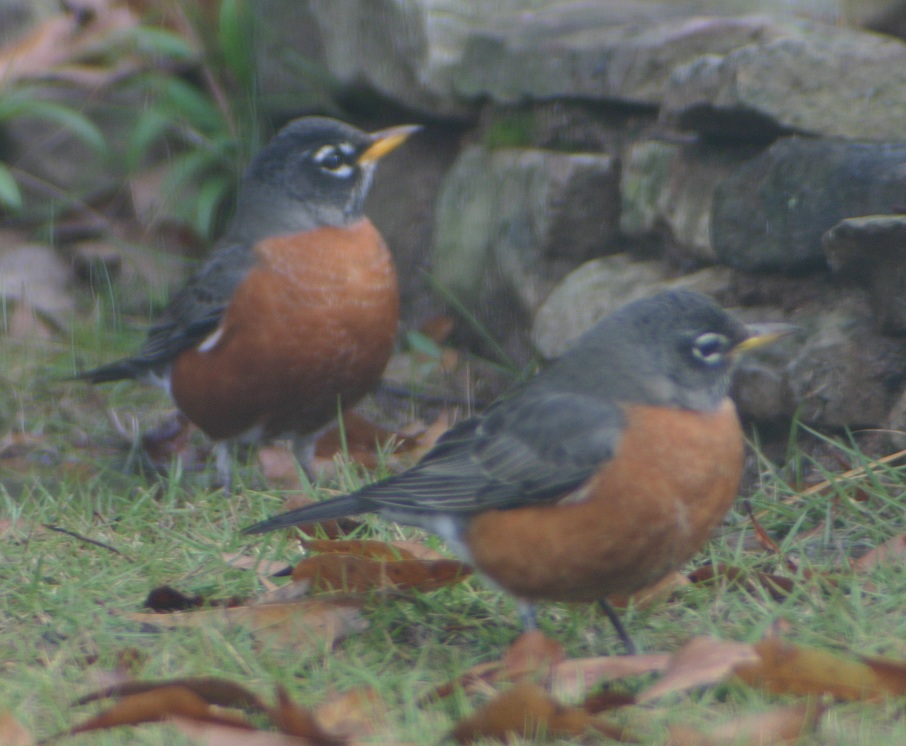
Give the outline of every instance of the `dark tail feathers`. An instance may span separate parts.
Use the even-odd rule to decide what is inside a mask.
[[[70,377],[65,380],[81,380],[96,384],[126,379],[135,379],[139,377],[143,371],[130,359],[121,359],[99,367],[82,372]]]
[[[257,534],[264,533],[281,528],[307,523],[312,523],[340,518],[374,510],[374,506],[355,495],[346,495],[283,513],[242,529],[241,534]]]

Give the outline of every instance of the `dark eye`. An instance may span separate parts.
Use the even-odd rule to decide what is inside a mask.
[[[721,362],[728,348],[729,342],[728,338],[720,334],[709,332],[700,335],[693,340],[692,352],[695,357],[708,365],[715,365]]]
[[[341,166],[343,162],[342,156],[335,150],[332,150],[321,159],[320,164],[323,168],[330,170],[335,170]]]
[[[313,159],[318,166],[323,170],[337,176],[346,176],[352,173],[353,169],[349,157],[342,148],[335,145],[325,145],[314,154]]]

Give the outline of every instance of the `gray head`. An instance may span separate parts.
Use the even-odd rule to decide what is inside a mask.
[[[230,237],[251,241],[268,236],[327,226],[344,226],[362,218],[363,204],[378,160],[404,142],[419,127],[403,126],[369,133],[337,120],[321,117],[304,117],[290,122],[256,155],[243,177],[237,200],[236,214],[229,230]]]
[[[778,327],[762,335],[735,319],[707,296],[688,290],[671,290],[628,304],[597,323],[552,368],[569,388],[607,396],[621,401],[668,405],[697,410],[713,410],[727,397],[736,352],[767,342],[785,332]]]

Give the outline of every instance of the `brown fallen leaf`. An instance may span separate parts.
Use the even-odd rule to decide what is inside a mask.
[[[528,679],[538,682],[548,682],[555,666],[565,659],[565,651],[561,644],[556,641],[546,637],[538,629],[522,633],[507,650],[502,659],[504,674],[508,680],[515,683]]]
[[[272,445],[267,445],[258,449],[257,457],[259,466],[268,485],[274,488],[289,490],[301,490],[303,486],[299,471],[299,466],[294,454],[288,448]]]
[[[322,729],[339,737],[350,739],[360,739],[373,735],[379,728],[386,729],[386,706],[377,691],[371,687],[358,687],[330,697],[316,708],[315,716]]]
[[[343,432],[336,426],[326,431],[317,441],[315,453],[315,461],[316,469],[333,469],[333,456],[338,453],[347,453],[349,459],[371,470],[378,468],[379,464],[378,454],[388,442],[394,441],[397,449],[406,449],[410,439],[395,432],[379,426],[352,411],[343,411]]]
[[[272,709],[270,715],[272,721],[282,732],[290,735],[303,737],[316,746],[342,746],[346,739],[335,736],[324,730],[311,710],[301,707],[292,701],[283,686],[278,686],[277,692],[278,702],[277,706]]]
[[[188,677],[179,679],[155,681],[131,681],[118,684],[93,692],[76,700],[74,705],[83,705],[91,702],[114,697],[123,697],[176,687],[184,687],[208,704],[239,709],[252,713],[268,712],[268,708],[259,697],[244,687],[228,680],[216,677]]]
[[[485,738],[492,738],[506,742],[515,736],[531,738],[541,735],[552,737],[578,737],[589,732],[596,732],[619,741],[635,741],[622,727],[607,722],[577,707],[566,706],[556,701],[539,685],[521,682],[488,702],[472,715],[455,726],[450,736],[460,743],[467,744]]]
[[[691,640],[673,655],[662,678],[636,696],[640,704],[668,694],[685,691],[694,687],[713,684],[721,681],[743,664],[756,662],[760,659],[751,645],[705,637],[698,637]]]
[[[175,412],[160,423],[142,434],[140,441],[142,452],[148,463],[156,472],[164,473],[170,469],[175,459],[180,459],[183,468],[187,471],[197,471],[204,468],[209,454],[203,449],[191,443],[191,437],[197,428],[186,416],[179,412]]]
[[[416,559],[415,555],[408,547],[400,546],[395,543],[390,543],[377,540],[329,540],[307,539],[302,542],[306,550],[318,553],[342,553],[375,560],[392,561],[407,559]]]
[[[0,746],[32,746],[35,742],[33,737],[29,731],[8,711],[3,711],[0,715]]]
[[[726,743],[735,746],[770,746],[795,743],[808,732],[814,729],[823,712],[823,708],[813,701],[800,704],[776,708],[763,713],[738,718],[709,729],[707,734],[693,727],[682,725],[668,725],[669,737],[664,746],[721,746]]]
[[[589,689],[596,685],[632,676],[636,676],[665,670],[672,658],[668,653],[616,656],[603,656],[591,658],[566,660],[554,666],[552,674],[552,688],[558,695],[571,700],[583,694]]]
[[[419,698],[420,704],[449,697],[458,687],[469,693],[477,691],[493,692],[493,684],[503,681],[510,683],[518,683],[525,680],[549,682],[552,672],[565,656],[562,646],[555,641],[545,637],[539,630],[524,633],[511,645],[500,660],[477,664],[471,667],[457,678],[435,687]]]
[[[276,575],[285,575],[291,573],[292,565],[282,561],[270,560],[263,559],[262,557],[249,555],[240,553],[224,553],[220,556],[224,562],[232,567],[240,569],[253,570],[261,579]]]
[[[196,742],[210,746],[317,746],[309,739],[273,731],[253,730],[236,727],[221,723],[206,723],[176,716],[170,719],[171,723],[180,731]]]
[[[386,589],[415,590],[425,591],[438,589],[462,581],[471,573],[471,569],[459,561],[448,559],[426,561],[413,559],[386,561],[345,553],[327,553],[304,558],[295,566],[292,576],[294,581],[310,580],[313,591],[343,590],[349,592],[363,592]]]
[[[224,724],[237,728],[253,729],[243,718],[229,713],[215,712],[211,709],[211,705],[187,687],[179,685],[162,687],[125,697],[110,708],[71,728],[68,733],[72,735],[121,726],[164,721],[176,715],[199,722]]]
[[[760,596],[759,587],[764,588],[774,601],[782,601],[790,595],[795,588],[793,579],[778,575],[767,573],[746,571],[740,568],[727,565],[721,563],[717,565],[705,565],[692,572],[688,577],[692,583],[709,583],[726,582],[731,588],[735,587],[745,591],[755,596]]]
[[[688,577],[679,572],[672,572],[653,585],[631,594],[613,594],[608,597],[610,604],[618,609],[625,609],[631,604],[638,609],[646,609],[654,604],[668,599],[680,588],[692,584]]]
[[[439,345],[444,343],[452,333],[455,327],[455,318],[448,315],[438,315],[429,318],[422,322],[419,328],[419,332],[433,341],[434,343]]]
[[[327,600],[308,598],[292,603],[280,603],[210,609],[192,612],[176,612],[169,614],[136,613],[125,615],[128,619],[141,623],[164,627],[205,627],[219,624],[243,627],[262,640],[297,652],[327,648],[346,636],[363,630],[368,626],[357,608],[362,605],[347,598]]]
[[[888,540],[851,563],[852,570],[857,573],[869,573],[879,565],[896,561],[906,561],[906,534],[901,534]]]
[[[781,694],[828,694],[840,700],[873,701],[880,700],[887,696],[901,696],[906,694],[906,661],[846,657],[820,649],[796,645],[777,638],[768,638],[754,645],[758,658],[737,665],[733,673],[746,684]]]

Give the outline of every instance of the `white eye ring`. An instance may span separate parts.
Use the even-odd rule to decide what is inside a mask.
[[[347,178],[354,173],[355,168],[346,161],[349,154],[347,151],[351,146],[344,147],[345,143],[339,146],[333,145],[325,145],[318,149],[313,157],[314,162],[325,172],[340,178]]]
[[[719,333],[707,332],[696,337],[693,343],[692,350],[693,356],[707,365],[711,366],[719,364],[723,359],[727,350],[729,345],[729,341],[727,337]]]

